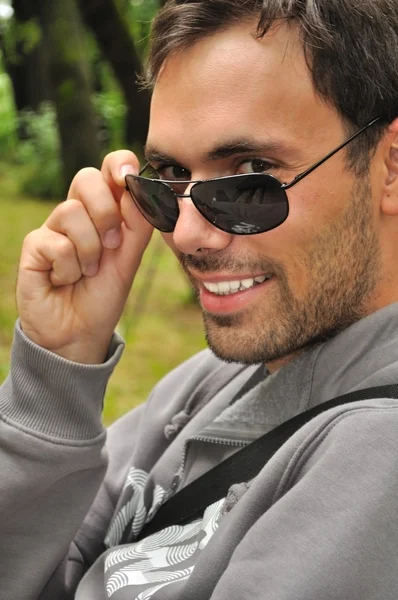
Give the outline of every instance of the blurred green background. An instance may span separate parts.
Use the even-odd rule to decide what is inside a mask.
[[[18,261],[23,238],[31,230],[40,226],[57,202],[62,201],[74,173],[86,166],[99,166],[106,152],[122,148],[131,148],[140,156],[147,132],[150,96],[137,82],[143,70],[151,22],[163,2],[153,0],[0,0],[0,336],[0,381],[6,377],[9,367],[9,355],[16,315],[15,288]],[[105,408],[105,420],[108,424],[145,398],[155,383],[173,367],[205,346],[200,311],[173,255],[156,234],[147,252],[119,326],[120,333],[125,337],[128,347],[108,387]]]

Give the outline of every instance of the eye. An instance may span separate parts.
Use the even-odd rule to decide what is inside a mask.
[[[156,170],[158,174],[159,178],[170,181],[189,181],[191,177],[191,173],[186,169],[182,167],[175,165],[165,165],[157,168]]]
[[[253,159],[247,160],[241,163],[238,168],[238,174],[262,173],[267,172],[275,168],[275,165],[266,160],[262,159],[257,159]]]

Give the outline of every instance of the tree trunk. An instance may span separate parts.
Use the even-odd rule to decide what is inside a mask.
[[[38,110],[41,103],[52,99],[51,88],[48,75],[48,58],[40,31],[40,27],[37,14],[33,3],[29,0],[13,0],[15,18],[12,35],[15,40],[11,48],[4,38],[1,39],[1,48],[3,52],[5,67],[12,83],[16,108],[19,112],[25,109]],[[37,41],[29,42],[29,33],[25,34],[26,40],[22,34],[23,29],[27,30],[29,26],[37,32]]]
[[[41,22],[50,57],[50,76],[53,87],[60,135],[66,188],[68,186],[76,172],[86,166],[100,166],[101,158],[101,149],[98,137],[97,120],[90,96],[91,88],[89,66],[85,58],[86,52],[83,27],[75,0],[40,0],[40,14]]]
[[[149,121],[149,110],[150,98],[148,92],[139,89],[136,76],[142,73],[142,68],[133,41],[118,12],[113,0],[79,0],[80,9],[87,25],[93,32],[104,57],[111,65],[122,90],[128,110],[126,128],[126,138],[129,143],[137,142],[141,145],[145,144]]]

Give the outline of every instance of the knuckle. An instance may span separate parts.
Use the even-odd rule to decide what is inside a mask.
[[[74,177],[72,181],[69,189],[68,198],[75,196],[79,197],[83,194],[102,177],[101,172],[97,169],[93,167],[87,167],[80,170]]]
[[[60,236],[56,236],[53,242],[55,246],[57,256],[61,259],[67,260],[75,258],[76,254],[75,247],[71,240],[64,236],[58,235]]]
[[[81,201],[76,199],[71,198],[65,201],[57,207],[59,211],[61,217],[63,217],[77,214],[79,215],[85,210]]]
[[[42,233],[41,229],[37,229],[28,233],[25,237],[23,241],[23,245],[22,246],[23,250],[26,250],[32,247],[32,246],[36,246],[38,241],[41,237]]]
[[[78,220],[82,215],[84,208],[81,202],[77,200],[71,199],[72,200],[67,200],[59,204],[50,215],[45,224],[50,231],[54,230],[56,231],[64,229],[67,224],[72,220]]]
[[[86,167],[82,169],[75,175],[75,176],[72,182],[72,185],[76,183],[76,184],[82,182],[86,183],[88,181],[92,182],[91,181],[97,178],[101,175],[99,170],[93,167]]]
[[[58,205],[53,211],[46,223],[52,223],[60,221],[62,222],[72,211],[77,211],[81,204],[78,200],[68,199]]]

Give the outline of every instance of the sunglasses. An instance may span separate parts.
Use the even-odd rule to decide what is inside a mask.
[[[342,149],[363,132],[381,119],[378,117],[367,124],[332,151],[301,174],[297,175],[291,183],[282,183],[273,175],[261,173],[254,173],[229,176],[200,181],[173,181],[142,177],[149,164],[145,165],[138,176],[126,175],[126,187],[138,209],[150,224],[160,231],[169,233],[174,231],[179,215],[178,198],[190,198],[196,208],[205,219],[218,229],[236,235],[251,235],[267,232],[279,226],[287,219],[289,212],[289,200],[286,192]],[[184,193],[189,185],[189,194]]]

